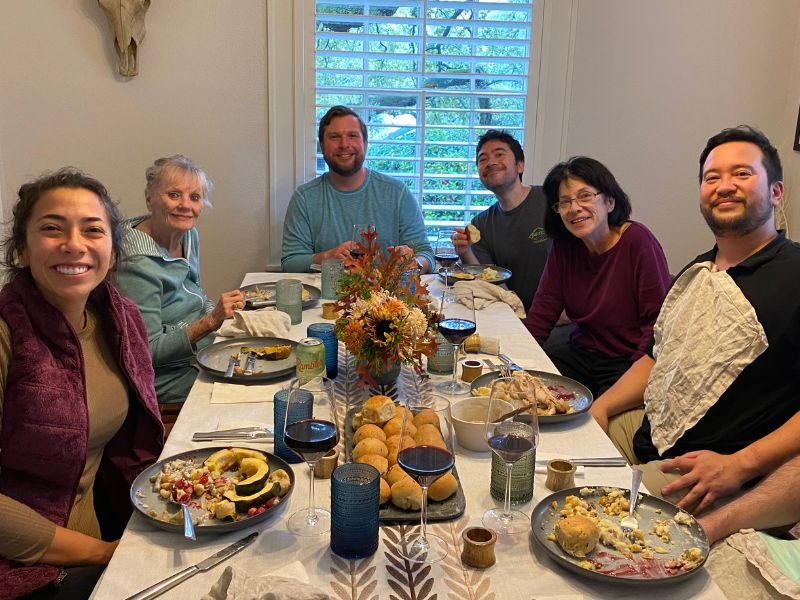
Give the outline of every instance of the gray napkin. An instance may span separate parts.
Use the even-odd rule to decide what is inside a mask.
[[[332,600],[328,594],[311,585],[292,578],[275,575],[268,575],[257,577],[251,577],[227,565],[216,583],[211,588],[207,595],[202,596],[201,600]]]

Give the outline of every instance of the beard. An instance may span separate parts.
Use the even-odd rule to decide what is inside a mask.
[[[323,154],[323,157],[330,170],[342,177],[349,177],[359,172],[363,166],[364,160],[363,154],[357,153],[354,156],[353,162],[351,167],[345,167],[337,163],[335,157]]]
[[[713,234],[721,237],[742,236],[750,233],[756,230],[774,217],[773,208],[766,198],[760,198],[744,203],[744,211],[736,215],[726,216],[714,215],[713,208],[701,206],[701,213]]]

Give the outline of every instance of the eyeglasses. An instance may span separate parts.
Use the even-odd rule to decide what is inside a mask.
[[[592,192],[587,190],[579,193],[574,197],[562,198],[551,206],[552,210],[558,213],[566,212],[571,208],[573,201],[582,207],[590,206],[595,200],[597,196],[602,194],[602,192]]]

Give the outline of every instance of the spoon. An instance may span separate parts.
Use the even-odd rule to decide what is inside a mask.
[[[629,503],[629,510],[628,515],[623,518],[620,523],[624,530],[630,531],[630,530],[638,528],[638,521],[634,514],[638,500],[638,491],[641,483],[643,471],[633,468],[632,471],[632,476]]]
[[[181,507],[184,521],[184,538],[196,541],[196,536],[191,515],[187,504],[180,503],[172,499],[171,494],[168,500],[170,504],[178,505]]]

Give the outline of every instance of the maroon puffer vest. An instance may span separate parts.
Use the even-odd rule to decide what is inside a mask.
[[[67,522],[86,459],[88,420],[83,358],[77,336],[60,312],[42,297],[27,271],[0,290],[0,316],[9,326],[12,339],[12,356],[9,363],[0,428],[0,492],[22,502],[58,525],[64,526]],[[131,513],[128,490],[136,475],[156,460],[163,446],[163,432],[154,389],[154,377],[146,330],[137,307],[118,293],[110,284],[103,282],[92,293],[90,302],[103,329],[110,349],[135,394],[122,427],[106,446],[95,483],[95,504],[104,539],[117,539]],[[60,572],[58,567],[40,564],[27,567],[0,557],[0,599],[11,598],[34,591],[54,580]]]

